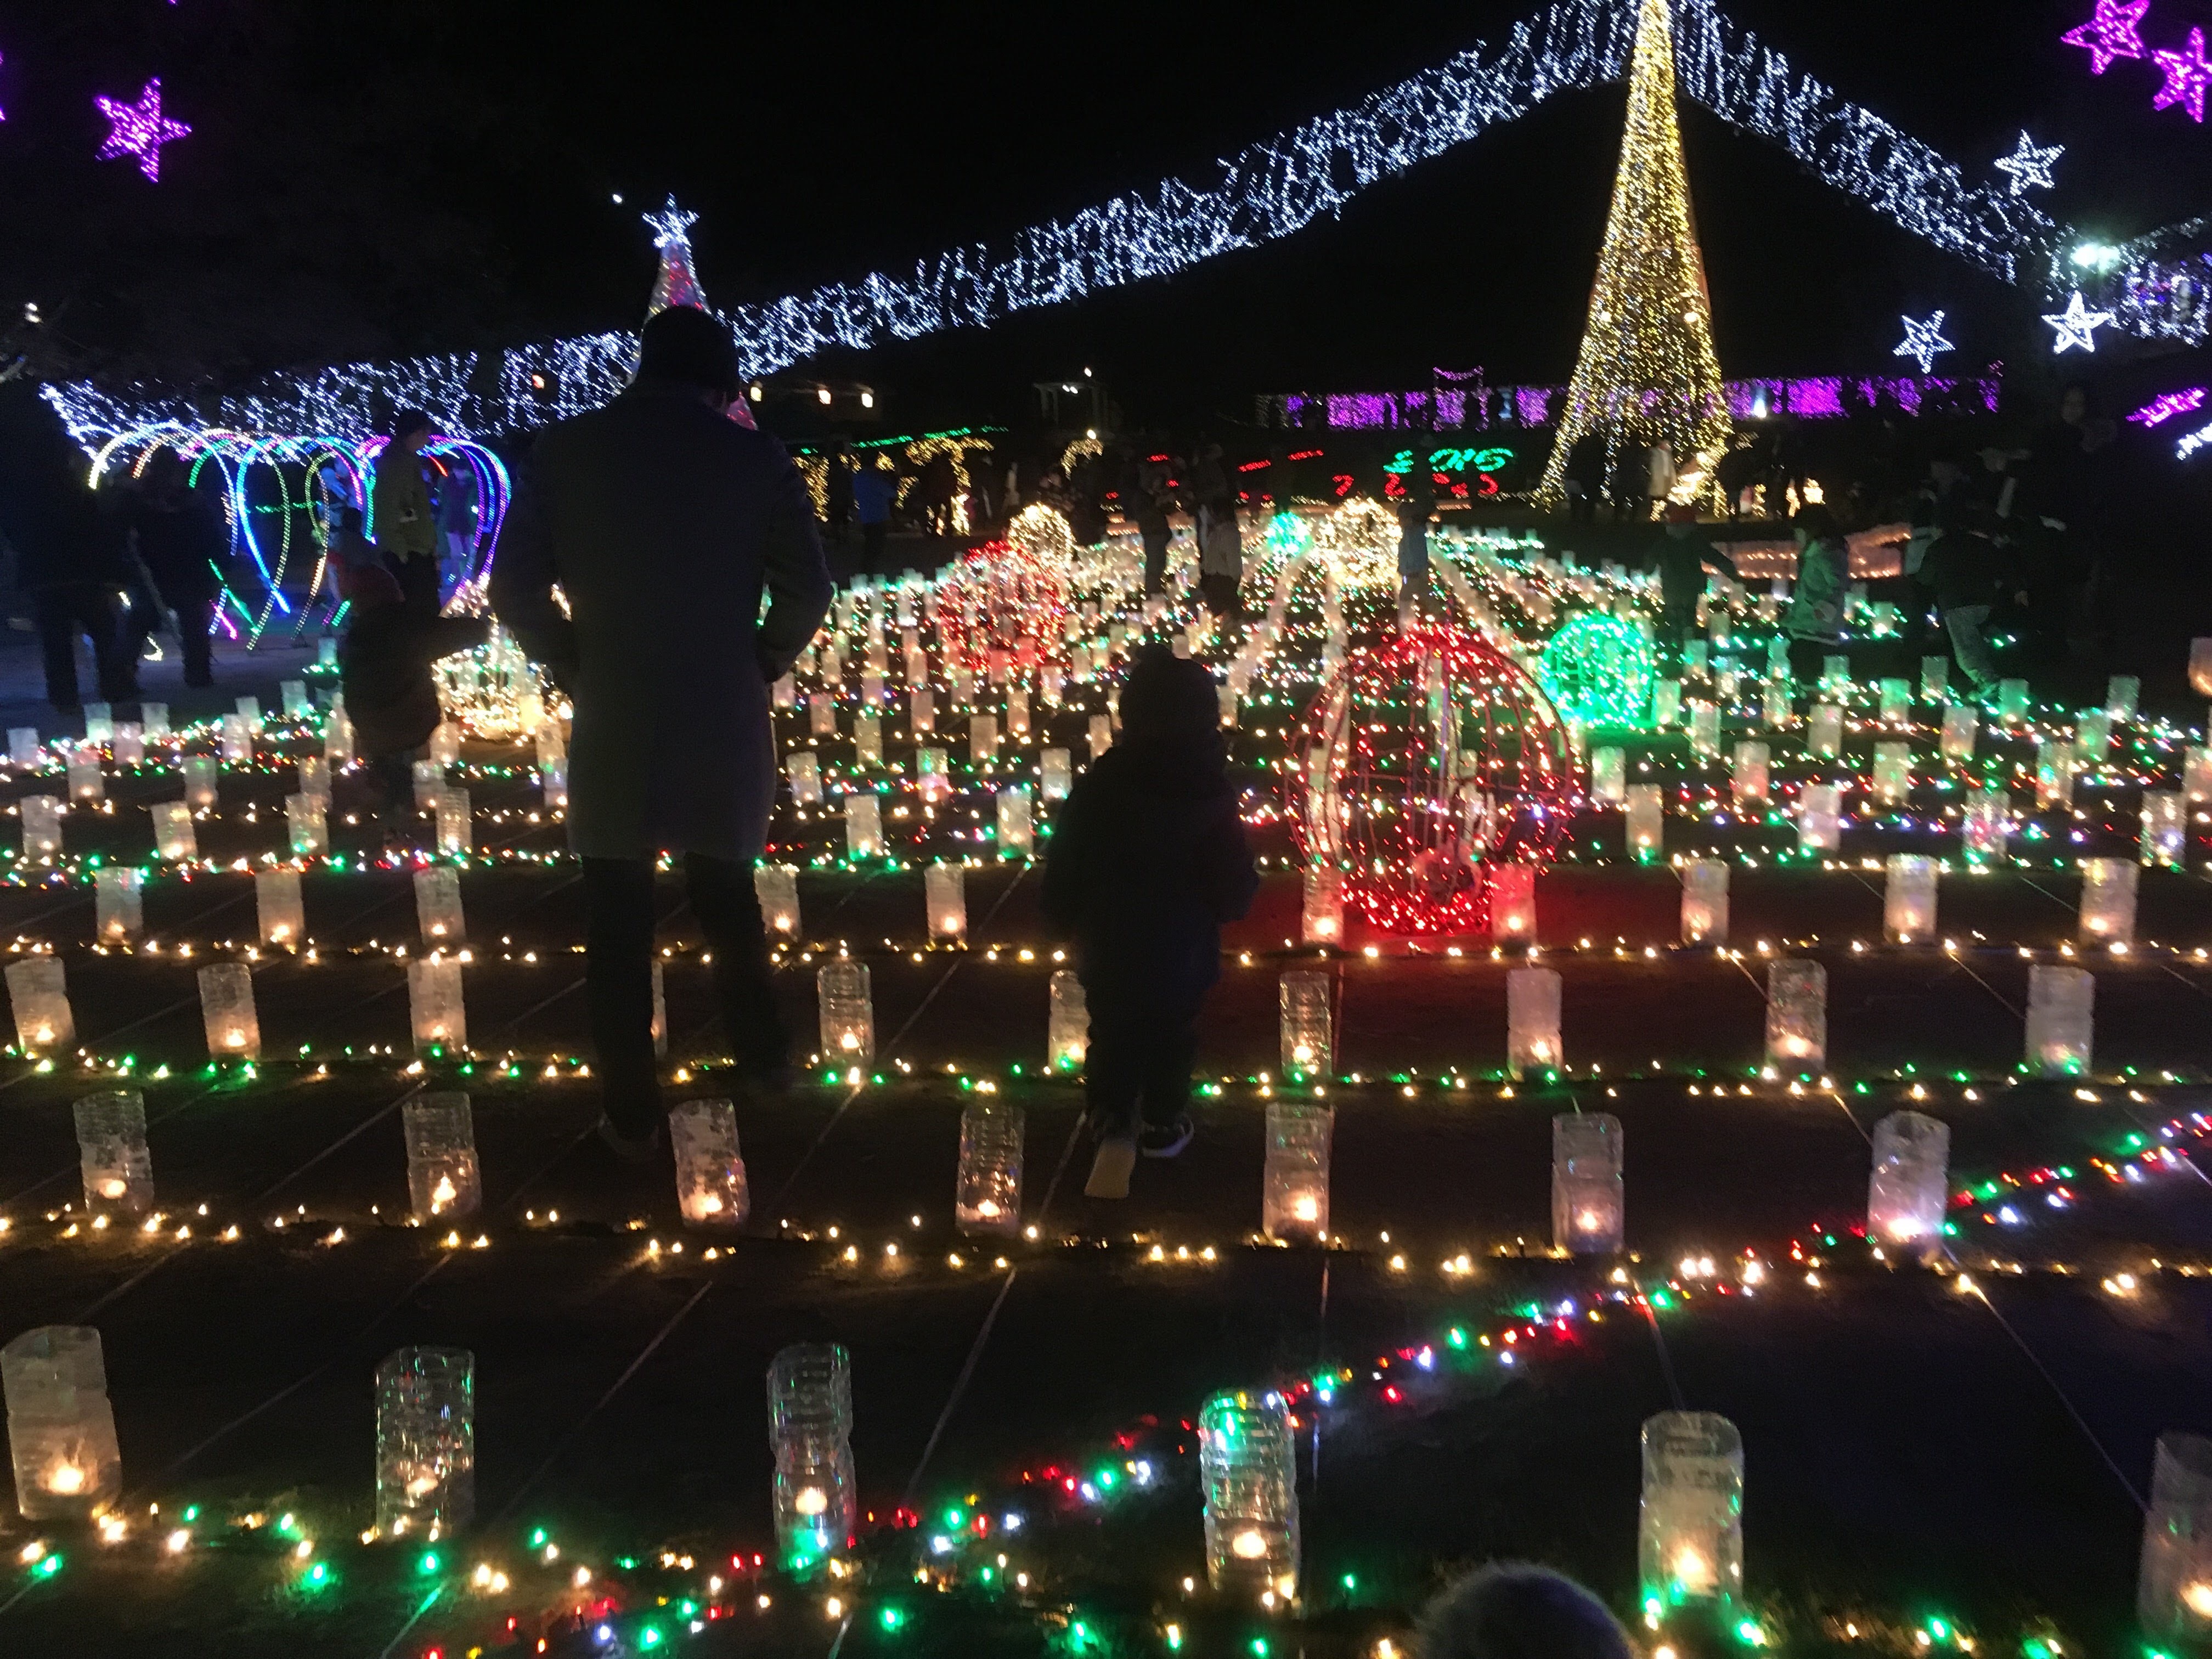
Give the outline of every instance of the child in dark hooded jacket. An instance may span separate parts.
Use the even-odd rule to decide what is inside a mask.
[[[1120,696],[1121,730],[1115,745],[1078,780],[1055,819],[1042,889],[1044,915],[1059,934],[1073,939],[1091,1019],[1086,1060],[1090,1119],[1100,1145],[1086,1193],[1094,1197],[1125,1197],[1137,1152],[1174,1157],[1192,1136],[1188,1101],[1198,1012],[1219,973],[1220,926],[1247,914],[1259,880],[1229,781],[1215,680],[1203,665],[1154,646],[1138,653]]]
[[[377,781],[387,808],[407,800],[411,786],[411,763],[444,718],[431,665],[441,658],[484,643],[489,625],[483,618],[428,617],[404,605],[398,580],[380,564],[343,567],[341,587],[351,607],[350,620],[339,646],[338,658],[347,716],[354,726],[356,755]]]

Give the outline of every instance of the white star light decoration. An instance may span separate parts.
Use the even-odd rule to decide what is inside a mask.
[[[1893,356],[1917,358],[1923,375],[1932,372],[1934,357],[1956,349],[1941,332],[1947,313],[1940,309],[1924,321],[1917,321],[1907,316],[1902,319],[1907,334],[1905,341],[1894,349]]]
[[[675,242],[688,242],[688,232],[699,220],[699,214],[680,210],[672,192],[663,210],[660,214],[645,214],[641,216],[654,233],[654,246],[663,251]]]
[[[141,171],[149,180],[159,181],[161,146],[189,135],[192,129],[187,125],[167,118],[162,112],[159,78],[149,81],[135,105],[100,96],[95,98],[96,106],[111,124],[111,132],[97,155],[103,161],[130,155],[137,156]]]
[[[2029,188],[2051,189],[2054,185],[2051,167],[2064,151],[2064,146],[2037,147],[2024,130],[2014,153],[1995,162],[1996,167],[2011,177],[2011,192],[2018,196]]]
[[[2094,331],[2115,320],[2114,313],[2088,311],[2082,292],[2077,289],[2073,293],[2067,310],[2062,313],[2043,315],[2043,320],[2057,331],[2054,344],[2054,355],[2061,355],[2076,347],[2094,354],[2096,349]]]

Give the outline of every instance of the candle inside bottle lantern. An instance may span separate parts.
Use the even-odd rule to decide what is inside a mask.
[[[1075,971],[1066,969],[1054,970],[1049,981],[1048,1066],[1053,1072],[1070,1074],[1081,1071],[1086,1061],[1090,1024],[1085,991]]]
[[[2082,882],[2077,933],[2082,942],[2123,945],[2133,944],[2141,866],[2134,860],[2092,857],[2079,863]]]
[[[1826,975],[1824,965],[1809,960],[1776,958],[1769,968],[1765,1044],[1768,1062],[1786,1073],[1817,1071],[1825,1064],[1826,1037]]]
[[[1024,1141],[1024,1115],[1021,1107],[999,1097],[975,1097],[965,1105],[962,1113],[956,1188],[955,1224],[962,1233],[1014,1236],[1019,1233]]]
[[[111,745],[113,759],[118,766],[138,767],[143,764],[145,757],[143,722],[119,722],[115,728]]]
[[[1846,653],[1824,654],[1819,684],[1821,689],[1832,696],[1842,696],[1847,695],[1852,683],[1849,657]]]
[[[886,849],[882,826],[880,798],[872,791],[852,793],[844,797],[844,821],[848,856],[856,860],[884,856]]]
[[[916,684],[911,687],[909,692],[909,731],[917,735],[933,732],[935,729],[935,699],[933,689],[926,684]],[[909,662],[909,676],[913,677],[914,665]]]
[[[1603,805],[1624,805],[1626,799],[1626,752],[1619,746],[1601,745],[1592,749],[1590,798],[1594,803]]]
[[[799,1343],[775,1354],[768,1376],[769,1433],[775,1466],[771,1505],[781,1564],[787,1571],[803,1577],[844,1547],[859,1519],[850,1437],[853,1420],[849,1357],[842,1346]]]
[[[210,1054],[217,1059],[257,1060],[260,1057],[261,1040],[250,971],[241,963],[215,963],[201,969],[197,976]]]
[[[1087,737],[1091,759],[1095,762],[1105,754],[1113,745],[1113,727],[1111,717],[1107,714],[1093,714],[1088,719]]]
[[[2076,753],[2085,766],[2093,769],[2109,757],[2112,740],[2112,720],[2103,710],[2087,711],[2078,716],[2075,726],[2075,745]]]
[[[143,1094],[135,1090],[98,1092],[78,1099],[73,1105],[73,1119],[79,1147],[80,1165],[87,1209],[94,1215],[140,1216],[153,1209],[155,1195]]]
[[[1940,865],[1929,856],[1892,854],[1887,860],[1884,919],[1885,936],[1891,944],[1905,945],[1929,940],[1936,932]]]
[[[988,765],[995,757],[999,742],[998,721],[994,715],[979,713],[971,715],[969,720],[970,762],[979,766]]]
[[[40,795],[23,796],[19,802],[25,858],[36,861],[56,859],[63,849],[62,812],[64,805],[59,798]]]
[[[1579,1255],[1615,1254],[1622,1249],[1625,1226],[1624,1134],[1619,1118],[1608,1114],[1568,1113],[1554,1116],[1553,1125],[1552,1221],[1555,1248]]]
[[[473,848],[472,805],[469,791],[453,787],[445,790],[439,799],[436,807],[438,851],[445,856],[466,855]]]
[[[1698,757],[1708,758],[1718,756],[1720,749],[1720,711],[1717,704],[1702,700],[1693,700],[1690,705],[1689,735],[1691,750]]]
[[[1277,1098],[1268,1100],[1266,1118],[1266,1151],[1263,1179],[1262,1232],[1270,1241],[1326,1242],[1329,1212],[1329,1168],[1334,1109],[1323,1103]]]
[[[800,805],[819,805],[823,799],[819,758],[813,750],[797,750],[787,756],[786,770],[794,803]]]
[[[65,970],[60,960],[52,955],[27,956],[7,965],[4,974],[20,1048],[31,1054],[67,1047],[75,1041],[74,1018],[67,994]]]
[[[2166,1432],[2157,1439],[2149,1508],[2146,1513],[2138,1581],[2137,1614],[2143,1633],[2155,1642],[2185,1645],[2196,1651],[2212,1632],[2212,1438],[2192,1433]]]
[[[1810,754],[1825,758],[1834,758],[1841,755],[1843,738],[1843,709],[1832,703],[1821,703],[1814,708],[1809,717],[1808,744]]]
[[[743,1224],[750,1216],[750,1194],[733,1103],[728,1099],[694,1099],[678,1103],[669,1113],[679,1208],[684,1219],[693,1225],[735,1228]]]
[[[1871,792],[1877,799],[1890,805],[1906,801],[1911,790],[1911,749],[1907,742],[1881,742],[1875,744],[1870,778]]]
[[[1886,725],[1902,725],[1909,720],[1911,690],[1910,681],[1901,678],[1883,678],[1878,681],[1878,719]]]
[[[1301,1556],[1294,1439],[1280,1396],[1237,1392],[1218,1394],[1205,1403],[1199,1421],[1201,1484],[1205,1496],[1204,1531],[1209,1583],[1217,1591],[1255,1598],[1268,1594],[1287,1602],[1297,1592]]]
[[[1653,717],[1655,726],[1662,729],[1669,728],[1680,723],[1683,697],[1682,682],[1678,679],[1666,678],[1654,682]]]
[[[2029,1000],[2026,1022],[2026,1059],[2031,1069],[2049,1079],[2085,1074],[2090,1068],[2094,1048],[2094,975],[2086,969],[2038,963],[2030,969]]]
[[[2006,678],[1999,681],[1996,701],[1996,711],[2000,720],[2014,723],[2026,720],[2030,706],[2029,684],[2024,678]]]
[[[380,1364],[376,1372],[376,1530],[390,1537],[449,1534],[465,1528],[474,1516],[474,1359],[468,1350],[431,1346],[399,1348]]]
[[[1920,683],[1920,696],[1923,701],[1931,704],[1944,702],[1948,691],[1948,675],[1949,659],[1942,656],[1926,656],[1922,659]]]
[[[872,711],[879,707],[884,699],[884,672],[889,666],[879,646],[871,646],[868,656],[868,666],[861,675],[860,698],[862,705]]]
[[[1729,933],[1729,866],[1719,860],[1692,859],[1681,866],[1682,892],[1680,919],[1680,939],[1684,945],[1725,945]]]
[[[465,1092],[434,1092],[410,1097],[402,1106],[410,1194],[414,1216],[424,1224],[467,1217],[478,1212],[482,1200],[479,1164],[474,1139],[471,1097]]]
[[[836,702],[833,693],[826,690],[817,690],[808,696],[808,708],[811,733],[818,738],[834,737],[837,729]]]
[[[1807,851],[1836,851],[1840,846],[1841,810],[1841,790],[1838,786],[1808,783],[1801,791],[1797,814],[1800,849]]]
[[[1734,804],[1738,813],[1753,812],[1765,805],[1770,797],[1771,747],[1765,742],[1740,741],[1734,747],[1731,780]]]
[[[1492,937],[1495,942],[1520,941],[1534,944],[1537,939],[1536,867],[1533,864],[1510,863],[1495,866],[1490,870],[1488,902]]]
[[[870,969],[866,964],[842,958],[824,963],[817,971],[817,994],[822,1055],[825,1065],[868,1066],[873,1063],[875,1045]]]
[[[2116,722],[2126,722],[2136,720],[2141,689],[2140,677],[2129,675],[2116,675],[2109,678],[2105,712]]]
[[[1888,1115],[1875,1125],[1868,1206],[1868,1232],[1875,1242],[1895,1246],[1939,1247],[1949,1196],[1948,1166],[1950,1130],[1942,1121],[1905,1109]]]
[[[884,760],[884,747],[880,714],[871,709],[857,714],[854,720],[854,740],[856,761],[863,766],[880,767]]]
[[[1006,730],[1017,743],[1025,744],[1030,738],[1031,728],[1031,714],[1029,692],[1025,688],[1017,687],[1009,690],[1006,699]]]
[[[2004,860],[2012,829],[2010,795],[2005,789],[1968,789],[1962,811],[1962,831],[1968,860],[1976,863],[1996,863]]]
[[[800,928],[800,910],[795,866],[763,864],[757,866],[754,873],[755,891],[768,932],[795,939]]]
[[[130,866],[106,866],[94,872],[95,905],[95,932],[100,939],[112,942],[135,941],[143,933],[143,872]]]
[[[325,803],[321,797],[302,793],[287,796],[285,803],[289,842],[292,854],[296,857],[313,857],[325,854],[331,850]]]
[[[1660,785],[1638,784],[1626,787],[1626,834],[1627,852],[1639,864],[1652,864],[1663,856],[1664,841],[1663,799]]]
[[[331,800],[331,769],[326,761],[319,757],[304,757],[298,762],[297,776],[300,794],[314,799],[327,811]]]
[[[934,941],[959,942],[967,937],[967,908],[964,887],[964,866],[956,863],[936,862],[926,867],[924,894],[929,937]]]
[[[1040,763],[1041,795],[1043,800],[1048,803],[1066,799],[1072,787],[1072,760],[1069,750],[1060,747],[1048,747],[1042,751]]]
[[[1328,974],[1308,971],[1285,972],[1279,986],[1281,1063],[1285,1078],[1298,1083],[1326,1079],[1333,1068],[1332,985]]]
[[[462,964],[458,957],[438,954],[410,961],[407,969],[410,1020],[415,1053],[424,1056],[434,1051],[465,1052],[468,1047]]]
[[[2192,640],[2189,656],[2188,674],[2191,686],[2200,696],[2212,698],[2212,638],[2201,637]]]
[[[184,757],[180,763],[185,802],[191,811],[211,810],[217,805],[220,769],[218,762],[211,757],[193,756]]]
[[[996,796],[996,823],[998,853],[1001,859],[1029,858],[1034,852],[1033,800],[1028,785],[1015,785],[999,790]]]
[[[8,1434],[20,1512],[27,1522],[82,1522],[107,1510],[120,1496],[122,1468],[99,1332],[86,1326],[46,1326],[27,1330],[0,1348],[0,1391],[4,1391]]]
[[[2144,866],[2178,869],[2185,867],[2189,817],[2186,797],[2181,791],[2146,791],[2142,798],[2139,861]]]
[[[947,751],[938,748],[922,748],[917,751],[917,781],[920,793],[926,804],[941,804],[951,798],[952,789]]]
[[[2036,802],[2039,809],[2069,808],[2073,801],[2075,776],[2079,766],[2070,741],[2061,736],[2045,735],[2038,738],[2036,765]]]
[[[313,706],[305,680],[288,679],[280,682],[280,697],[284,715],[290,719],[304,719],[312,714]]]
[[[1733,1424],[1714,1413],[1666,1412],[1647,1419],[1642,1431],[1643,1477],[1639,1520],[1639,1576],[1644,1600],[1667,1608],[1703,1604],[1726,1607],[1741,1596],[1743,1580],[1742,1501],[1744,1463],[1741,1437]]]
[[[288,867],[263,867],[253,872],[260,941],[270,945],[296,948],[307,939],[301,872]]]
[[[2185,748],[2184,753],[2184,793],[2191,805],[2203,805],[2212,801],[2212,746],[2192,745]]]
[[[669,1048],[665,979],[665,960],[660,955],[655,955],[651,960],[652,1012],[650,1030],[655,1059],[666,1060]]]
[[[1792,724],[1794,717],[1792,687],[1786,678],[1768,680],[1764,685],[1761,696],[1761,720],[1771,730],[1784,729]]]
[[[1513,969],[1507,974],[1507,1062],[1510,1074],[1516,1079],[1559,1069],[1564,1064],[1561,1006],[1562,979],[1558,970],[1531,967]]]
[[[419,933],[423,942],[433,948],[459,942],[466,937],[459,869],[449,866],[428,866],[416,868],[412,878]]]
[[[38,731],[33,727],[15,727],[8,730],[10,763],[18,769],[36,769],[44,765]]]
[[[84,804],[94,803],[103,799],[106,793],[100,749],[89,744],[73,751],[66,768],[68,796],[71,801]]]
[[[253,725],[243,714],[231,714],[221,717],[219,742],[222,760],[238,765],[250,763],[253,757]]]
[[[355,757],[355,736],[352,724],[341,706],[334,705],[324,727],[324,753],[326,764],[335,771],[343,769],[351,763]]]

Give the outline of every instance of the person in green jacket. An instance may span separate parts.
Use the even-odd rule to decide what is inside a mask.
[[[440,534],[419,456],[432,435],[432,418],[422,410],[407,410],[396,417],[390,443],[377,459],[372,494],[373,528],[375,544],[397,576],[408,609],[420,615],[435,617],[441,609]]]

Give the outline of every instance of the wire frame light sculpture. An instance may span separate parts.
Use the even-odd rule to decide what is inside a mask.
[[[961,669],[980,678],[989,672],[993,651],[1003,652],[1012,673],[1018,679],[1033,679],[1041,667],[1065,660],[1063,628],[1068,608],[1072,547],[1044,538],[1021,542],[994,541],[970,551],[939,581],[934,614],[945,671]],[[1065,526],[1056,511],[1045,507],[1054,521]]]
[[[1565,826],[1581,786],[1567,726],[1528,672],[1479,635],[1441,623],[1414,627],[1348,657],[1325,683],[1305,717],[1285,784],[1287,815],[1305,866],[1340,868],[1345,896],[1372,926],[1395,935],[1441,936],[1479,933],[1488,925],[1490,872],[1504,864],[1542,865]]]

